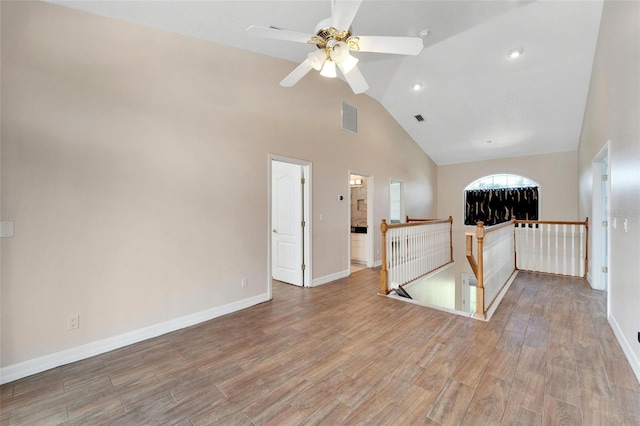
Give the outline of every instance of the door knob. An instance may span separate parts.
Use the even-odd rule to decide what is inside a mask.
[[[276,229],[273,229],[272,231],[273,233],[277,233]]]

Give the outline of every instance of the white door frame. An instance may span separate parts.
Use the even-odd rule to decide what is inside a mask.
[[[308,161],[273,154],[269,154],[268,159],[268,201],[269,205],[268,210],[267,230],[268,236],[268,256],[267,260],[268,272],[268,298],[272,299],[272,203],[272,161],[278,161],[302,166],[303,176],[305,180],[305,184],[303,188],[304,203],[303,212],[303,218],[305,225],[303,232],[303,261],[306,267],[303,273],[303,287],[311,287],[312,267],[312,254],[311,250],[312,244],[311,238],[312,232],[312,163]]]
[[[366,265],[368,269],[374,267],[374,255],[375,233],[376,230],[374,222],[375,218],[374,211],[375,190],[374,192],[374,175],[351,170],[348,170],[347,178],[348,196],[349,203],[351,203],[351,188],[350,183],[351,175],[358,175],[366,178],[367,192],[367,224],[368,228],[365,240],[366,248]],[[347,237],[349,241],[347,245],[348,249],[347,253],[348,257],[348,265],[349,275],[351,272],[351,207],[349,206],[347,219],[348,229]]]
[[[610,274],[601,272],[603,267],[609,268],[611,221],[616,219],[610,217],[610,177],[611,173],[610,164],[610,145],[609,140],[594,158],[592,165],[592,208],[593,226],[590,225],[592,238],[590,249],[591,266],[588,275],[591,286],[595,289],[608,291],[609,287],[609,278]],[[603,169],[606,170],[609,177],[606,181],[602,180]],[[609,232],[603,232],[603,221],[608,223],[607,228]],[[606,189],[607,193],[607,198],[606,203],[603,199],[603,194]]]

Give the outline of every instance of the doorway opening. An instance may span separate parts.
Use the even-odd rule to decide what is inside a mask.
[[[349,217],[349,257],[348,261],[350,273],[355,272],[360,269],[373,267],[373,246],[374,242],[373,209],[374,201],[373,176],[361,173],[349,172],[349,198],[350,202]]]
[[[609,248],[610,244],[609,227],[613,226],[617,226],[615,217],[611,217],[609,200],[610,186],[609,142],[607,142],[603,148],[596,156],[592,164],[593,178],[592,195],[593,193],[592,206],[593,227],[591,251],[592,265],[589,269],[589,275],[591,286],[595,289],[608,291],[609,285]]]
[[[464,273],[462,275],[462,311],[472,314],[475,312],[476,306],[476,300],[477,280],[474,274]]]
[[[307,161],[278,156],[270,154],[269,169],[269,196],[270,200],[269,219],[269,284],[269,294],[271,298],[271,279],[303,287],[311,286],[311,222],[310,218],[311,206],[311,163]]]
[[[395,179],[390,179],[389,194],[389,223],[394,224],[403,223],[406,217],[404,201],[404,192],[405,190],[403,181]]]

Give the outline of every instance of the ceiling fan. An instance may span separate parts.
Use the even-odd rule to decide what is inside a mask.
[[[423,40],[418,37],[353,36],[351,29],[351,24],[363,0],[332,0],[332,16],[321,21],[317,26],[313,35],[271,27],[251,26],[246,29],[250,34],[261,37],[312,44],[316,46],[318,50],[309,53],[306,59],[279,83],[284,87],[290,87],[294,85],[312,69],[318,70],[322,76],[333,78],[337,76],[336,67],[341,71],[354,93],[358,94],[366,91],[369,87],[365,79],[357,66],[358,59],[351,55],[350,51],[385,53],[407,55],[418,55],[423,48]]]

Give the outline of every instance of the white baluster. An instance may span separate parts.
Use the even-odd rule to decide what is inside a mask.
[[[539,250],[538,267],[537,271],[542,271],[543,261],[543,225],[539,224],[537,230],[538,228],[538,233],[539,237],[538,239],[539,243],[538,252]]]
[[[585,254],[584,251],[584,244],[583,240],[585,228],[581,225],[579,225],[580,243],[580,253],[579,264],[580,276],[583,277],[584,275]]]
[[[546,272],[552,272],[551,269],[551,252],[550,248],[551,238],[551,225],[547,225],[546,228],[546,235],[547,255],[546,268]]]
[[[571,260],[571,274],[572,276],[576,276],[575,270],[576,265],[575,252],[576,252],[575,247],[576,238],[575,233],[575,225],[571,225],[571,249],[572,253]]]
[[[554,224],[555,248],[555,266],[553,270],[554,273],[559,273],[558,264],[558,224]]]
[[[567,260],[568,262],[567,255],[567,225],[563,224],[562,227],[562,273],[563,275],[567,275]]]
[[[525,249],[523,254],[526,260],[526,265],[525,269],[527,270],[531,270],[530,265],[530,261],[529,242],[529,228],[527,224],[524,224],[525,244]]]

